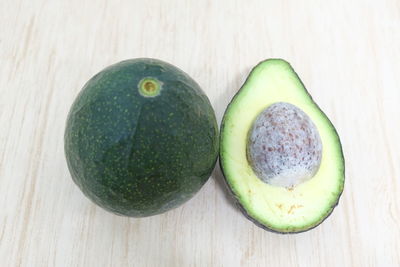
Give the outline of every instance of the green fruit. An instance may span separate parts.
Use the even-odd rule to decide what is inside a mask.
[[[87,197],[100,206],[116,214],[137,217],[148,216],[161,213],[178,206],[192,197],[208,179],[214,167],[218,154],[218,130],[214,112],[207,97],[194,80],[181,70],[167,63],[153,59],[134,59],[118,63],[103,70],[88,81],[74,102],[68,116],[65,133],[65,152],[69,169],[73,179]]]
[[[339,137],[333,125],[313,100],[297,75],[288,63],[280,59],[271,59],[260,63],[251,72],[245,83],[228,106],[223,119],[220,140],[220,163],[227,183],[245,215],[262,228],[279,233],[293,233],[306,231],[320,224],[332,211],[337,204],[344,187],[344,160]]]

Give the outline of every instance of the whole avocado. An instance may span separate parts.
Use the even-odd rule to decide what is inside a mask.
[[[68,115],[65,132],[65,153],[69,169],[74,181],[88,198],[103,208],[116,214],[135,217],[142,217],[158,214],[176,207],[188,200],[197,192],[208,179],[215,165],[218,154],[218,129],[214,111],[207,97],[196,82],[181,70],[170,64],[156,59],[142,58],[123,61],[108,67],[100,72],[88,81],[75,100]]]

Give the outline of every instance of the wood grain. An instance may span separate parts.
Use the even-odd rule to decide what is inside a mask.
[[[312,266],[400,266],[400,2],[395,0],[369,1],[245,1],[231,0],[219,1],[149,0],[145,1],[19,0],[1,0],[0,5],[0,256],[1,266]],[[341,137],[346,158],[346,187],[339,206],[321,226],[309,232],[296,235],[278,235],[264,231],[245,219],[232,204],[221,181],[221,171],[217,168],[209,181],[194,198],[181,207],[162,215],[140,219],[119,217],[106,212],[88,201],[70,179],[63,153],[63,133],[66,116],[72,101],[86,81],[105,66],[127,58],[154,57],[170,62],[189,73],[207,93],[215,109],[219,123],[228,103],[245,79],[251,67],[265,58],[282,57],[291,62],[316,101],[332,120]]]

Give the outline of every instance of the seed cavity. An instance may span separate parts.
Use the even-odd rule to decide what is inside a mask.
[[[255,120],[248,134],[247,151],[247,158],[255,173],[262,181],[271,185],[276,186],[291,188],[312,178],[318,170],[321,162],[322,154],[322,143],[317,128],[308,115],[299,108],[294,105],[283,102],[279,102],[271,105],[262,111]]]

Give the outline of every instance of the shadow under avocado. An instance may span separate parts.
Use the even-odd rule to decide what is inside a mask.
[[[228,186],[223,175],[220,165],[219,160],[218,160],[216,165],[212,174],[212,177],[217,185],[217,186],[224,196],[224,198],[230,207],[234,208],[237,212],[241,212],[240,211],[236,203],[236,200],[229,190]]]
[[[223,91],[217,98],[212,101],[212,104],[215,109],[219,127],[221,126],[222,119],[226,109],[228,105],[234,96],[239,90],[243,84],[251,68],[246,68],[236,75],[235,75],[234,79],[230,80]],[[223,194],[225,199],[230,207],[234,208],[240,214],[240,210],[237,204],[237,202],[234,196],[230,191],[229,187],[225,179],[218,159],[217,163],[212,174],[212,179],[214,179],[220,190]]]

